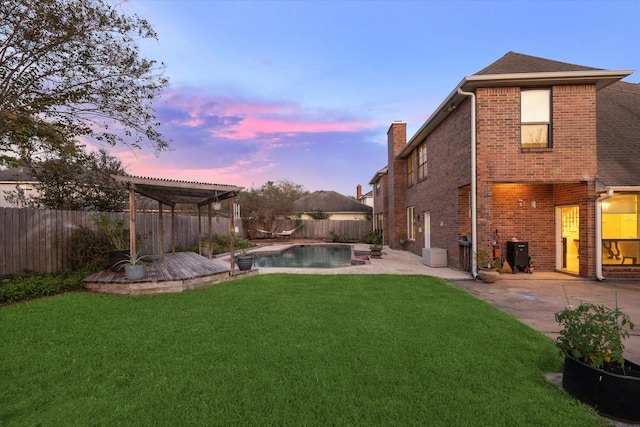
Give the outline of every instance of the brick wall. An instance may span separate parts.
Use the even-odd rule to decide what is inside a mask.
[[[597,172],[596,143],[596,100],[595,87],[592,85],[554,86],[552,90],[552,149],[540,149],[520,150],[520,87],[498,88],[482,88],[477,90],[477,103],[478,107],[477,122],[478,163],[479,181],[498,182],[573,182],[594,180]]]
[[[520,149],[520,87],[477,88],[477,191],[478,249],[491,249],[494,240],[499,239],[502,256],[506,256],[506,243],[512,236],[529,243],[530,254],[539,270],[554,270],[556,266],[556,206],[579,205],[580,216],[579,275],[589,277],[595,277],[595,180],[597,171],[596,110],[596,94],[594,85],[552,86],[552,147],[547,149]],[[467,98],[427,136],[427,178],[406,189],[406,159],[396,159],[394,155],[404,148],[406,137],[404,124],[394,123],[388,133],[389,152],[388,213],[392,247],[398,245],[397,233],[406,228],[406,207],[415,205],[415,213],[422,218],[416,225],[416,240],[403,248],[420,255],[424,240],[424,211],[431,212],[431,246],[447,249],[449,267],[462,268],[462,252],[458,242],[459,236],[470,234],[470,190],[471,172],[470,143],[470,102]],[[627,273],[605,268],[606,273],[620,277],[638,272]]]
[[[462,268],[460,257],[459,237],[470,230],[470,224],[468,200],[468,188],[471,179],[470,126],[470,101],[467,99],[450,113],[448,118],[437,127],[427,137],[427,171],[426,178],[406,190],[406,206],[415,206],[415,215],[421,218],[416,223],[416,238],[414,242],[408,242],[404,248],[420,255],[424,244],[425,225],[424,220],[424,211],[430,212],[431,220],[431,247],[447,249],[448,264],[455,268]],[[466,188],[467,202],[465,211],[462,215],[465,219],[462,223],[459,201],[461,188]],[[403,213],[403,227],[406,222],[406,213]]]

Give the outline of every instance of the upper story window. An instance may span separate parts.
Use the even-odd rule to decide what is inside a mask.
[[[407,187],[413,186],[415,183],[415,151],[414,151],[406,158],[407,164]]]
[[[379,180],[375,182],[375,195],[379,196],[381,193],[381,185],[380,180]]]
[[[427,145],[426,141],[419,145],[418,150],[418,181],[426,179],[427,175]]]
[[[551,91],[548,89],[537,89],[533,90],[521,90],[521,148],[547,148],[551,147],[550,129],[551,119]]]

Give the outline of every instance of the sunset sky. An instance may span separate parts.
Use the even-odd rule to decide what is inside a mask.
[[[172,151],[155,156],[153,150],[111,149],[124,163],[129,173],[135,175],[259,187],[268,181],[290,180],[310,191],[331,190],[353,197],[358,184],[370,192],[369,180],[387,164],[386,132],[393,120],[405,121],[410,138],[463,78],[482,69],[510,51],[587,66],[609,69],[640,69],[640,2],[500,1],[493,2],[383,1],[247,1],[133,0],[120,6],[126,13],[136,13],[149,21],[158,34],[159,41],[141,43],[142,55],[164,62],[171,86],[154,102],[163,134],[172,141]],[[640,83],[640,72],[633,74],[627,81]]]

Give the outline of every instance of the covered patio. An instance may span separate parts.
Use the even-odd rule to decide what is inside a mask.
[[[140,177],[112,175],[129,193],[129,251],[132,256],[137,253],[136,234],[136,210],[135,193],[142,195],[158,202],[158,255],[152,256],[152,262],[147,265],[145,278],[133,282],[126,278],[124,272],[108,270],[93,274],[84,279],[87,289],[97,292],[128,294],[178,292],[225,281],[239,274],[239,270],[234,269],[234,243],[236,231],[235,223],[235,198],[242,188],[237,186]],[[223,200],[230,200],[230,230],[231,241],[229,263],[213,259],[210,249],[208,258],[192,252],[175,252],[175,207],[179,204],[192,204],[197,206],[198,218],[201,219],[201,212],[205,207],[208,217],[208,241],[212,241],[212,223],[213,211],[219,210]],[[170,243],[171,253],[165,254],[165,226],[163,220],[163,212],[166,205],[171,211]],[[203,235],[199,226],[198,234]]]

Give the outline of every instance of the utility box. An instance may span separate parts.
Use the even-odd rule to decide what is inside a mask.
[[[513,271],[514,275],[520,267],[524,270],[529,264],[528,242],[521,242],[507,241],[507,256],[506,258]]]
[[[422,251],[423,260],[423,264],[424,264],[430,267],[448,267],[447,256],[447,250],[440,248],[423,248]]]

